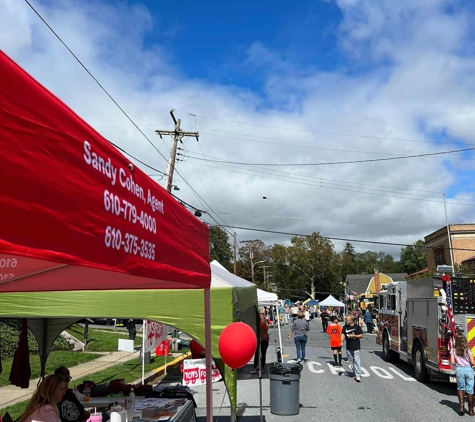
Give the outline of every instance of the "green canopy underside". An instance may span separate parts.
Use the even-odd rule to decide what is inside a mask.
[[[37,292],[5,293],[0,294],[0,318],[86,318],[127,318],[155,320],[185,332],[202,344],[205,345],[204,316],[204,290],[119,290],[109,291],[94,290],[86,291]],[[211,288],[211,312],[212,356],[223,374],[233,409],[236,410],[237,398],[237,372],[226,366],[221,360],[218,349],[218,339],[223,329],[232,322],[239,321],[247,322],[257,333],[257,290],[255,286],[248,287]]]

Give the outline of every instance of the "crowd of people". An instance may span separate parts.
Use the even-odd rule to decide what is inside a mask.
[[[343,328],[339,322],[340,313],[338,309],[329,309],[313,310],[294,304],[285,315],[290,315],[291,330],[286,338],[290,339],[293,334],[296,351],[296,363],[307,362],[306,355],[307,334],[310,329],[310,320],[320,317],[323,331],[328,335],[335,367],[342,368],[342,348],[345,344],[348,364],[352,369],[351,375],[357,383],[361,383],[361,344],[360,340],[364,338],[363,326],[366,325],[366,333],[373,333],[375,329],[374,320],[374,315],[371,308],[349,311],[345,318]],[[465,398],[467,398],[469,416],[475,416],[474,405],[474,387],[475,381],[474,376],[475,360],[469,347],[466,337],[462,334],[458,334],[455,340],[455,347],[450,350],[450,363],[456,367],[457,394],[459,403],[459,415],[465,415]],[[262,365],[265,366],[265,356]]]
[[[274,323],[278,314],[282,325],[291,324],[288,339],[293,338],[296,349],[296,363],[307,362],[306,355],[307,334],[310,329],[310,320],[320,320],[322,326],[322,331],[329,336],[331,349],[336,367],[342,367],[342,348],[345,343],[348,362],[353,369],[353,377],[356,382],[361,382],[360,340],[364,337],[363,327],[367,328],[365,333],[375,333],[374,315],[371,308],[350,310],[344,317],[344,309],[337,307],[328,307],[308,306],[300,303],[285,304],[275,309],[261,308],[261,336],[260,351],[262,372],[265,372],[265,355],[269,344],[268,325]],[[258,373],[258,354],[256,354],[253,373]],[[343,328],[339,323],[344,320]]]

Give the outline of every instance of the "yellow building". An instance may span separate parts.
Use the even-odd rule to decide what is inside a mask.
[[[373,304],[373,296],[385,286],[391,282],[396,281],[404,281],[408,273],[399,273],[389,274],[379,273],[376,269],[373,274],[364,275],[358,274],[353,274],[347,275],[346,280],[348,288],[349,294],[354,296],[356,300],[359,299],[360,305],[365,308],[369,304]]]

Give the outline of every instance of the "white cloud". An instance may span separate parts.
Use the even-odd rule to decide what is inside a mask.
[[[299,68],[257,40],[249,47],[247,65],[264,76],[264,97],[244,87],[221,85],[184,77],[185,72],[174,64],[174,51],[160,44],[144,45],[144,37],[161,21],[143,6],[123,3],[69,2],[38,3],[38,10],[98,79],[130,114],[164,155],[168,156],[169,139],[165,144],[153,133],[156,128],[172,128],[168,110],[175,108],[185,130],[190,130],[197,128],[201,135],[199,144],[191,138],[183,146],[191,156],[206,155],[236,162],[310,163],[359,160],[455,149],[457,145],[402,141],[388,138],[430,141],[433,131],[443,131],[468,143],[473,142],[474,56],[461,49],[461,43],[471,44],[468,12],[455,8],[455,12],[445,13],[452,1],[375,1],[337,0],[343,16],[338,35],[341,51],[349,60],[349,65],[330,72]],[[442,159],[429,157],[417,159],[317,167],[241,167],[187,160],[178,164],[177,169],[207,203],[203,205],[177,174],[175,181],[184,200],[203,209],[235,214],[221,215],[226,224],[297,233],[319,231],[326,236],[404,243],[411,243],[445,224],[441,193],[457,184],[457,176],[442,165]],[[166,163],[137,132],[25,4],[11,0],[0,0],[0,46],[10,56],[110,139],[160,170],[166,170]],[[474,208],[448,202],[450,222],[475,221]],[[239,231],[240,239],[260,237],[267,242],[285,242],[289,237]],[[354,243],[359,251],[370,248],[398,253],[399,248]],[[461,161],[455,156],[445,157],[454,167],[470,169],[472,161]],[[468,187],[458,186],[455,190],[464,193]],[[468,202],[461,196],[452,202]],[[230,121],[256,124],[241,125]],[[345,242],[336,242],[338,249]]]

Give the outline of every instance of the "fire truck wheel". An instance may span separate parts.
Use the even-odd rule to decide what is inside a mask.
[[[422,347],[420,342],[418,341],[414,349],[414,362],[415,378],[420,382],[425,382],[428,380],[428,376],[425,365],[424,351]]]
[[[391,349],[389,343],[389,338],[387,334],[385,334],[387,333],[383,334],[383,340],[382,344],[383,350],[383,360],[387,362],[393,362],[395,361],[397,356],[396,355]]]

